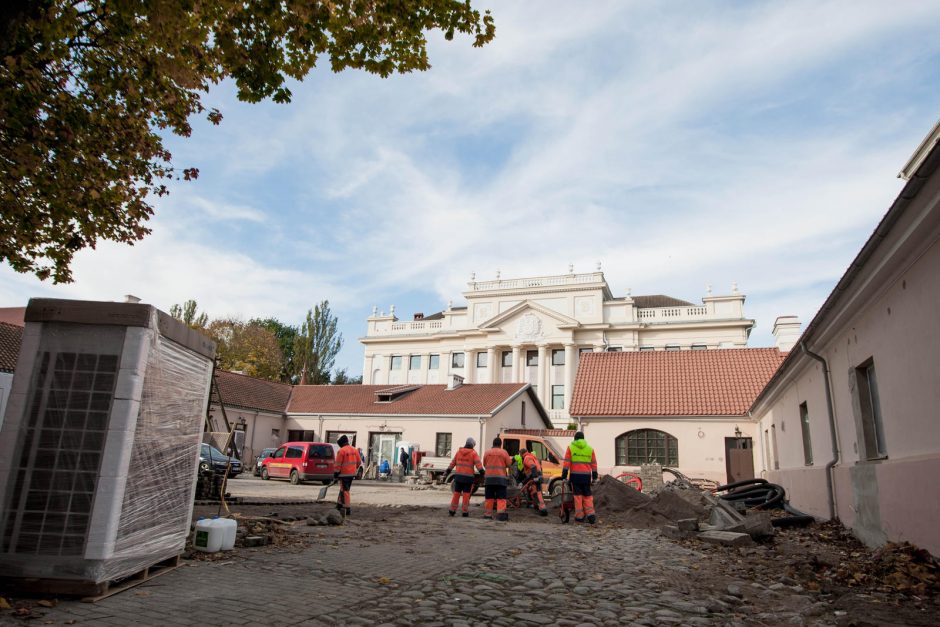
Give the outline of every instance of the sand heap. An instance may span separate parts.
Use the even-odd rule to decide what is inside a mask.
[[[651,496],[644,494],[609,476],[604,476],[595,485],[593,489],[595,508],[599,516],[607,520],[636,528],[658,528],[681,519],[693,518],[700,519],[706,514],[707,510],[704,498],[696,499],[693,495],[679,494],[684,491],[666,486]]]

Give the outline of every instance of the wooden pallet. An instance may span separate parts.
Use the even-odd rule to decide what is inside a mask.
[[[43,596],[47,595],[77,597],[83,602],[93,603],[148,581],[180,566],[180,556],[176,555],[146,567],[122,578],[101,582],[78,580],[41,578],[11,578],[7,577],[0,579],[0,584],[6,589],[14,590],[32,595]]]

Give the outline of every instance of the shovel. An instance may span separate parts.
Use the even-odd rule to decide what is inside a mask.
[[[321,501],[325,499],[328,489],[337,483],[337,479],[333,479],[329,484],[320,489],[318,494],[317,501]]]

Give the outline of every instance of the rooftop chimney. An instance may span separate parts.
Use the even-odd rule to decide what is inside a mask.
[[[454,390],[462,386],[464,382],[464,377],[455,374],[451,374],[448,385],[446,389],[449,390]]]
[[[414,313],[413,320],[418,321],[418,320],[422,320],[424,318],[424,314],[421,312],[416,312],[418,313]]]
[[[130,294],[128,294],[124,296],[124,302],[127,303],[139,303],[141,300],[141,298],[135,296]]]
[[[801,323],[797,316],[779,316],[775,321],[773,329],[773,334],[775,337],[775,346],[782,352],[789,352],[797,342],[801,334]]]

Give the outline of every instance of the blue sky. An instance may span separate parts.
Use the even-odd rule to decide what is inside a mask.
[[[199,180],[175,185],[170,196],[157,201],[152,236],[132,247],[106,242],[75,257],[75,284],[54,287],[0,265],[0,306],[19,306],[36,296],[117,300],[128,292],[164,309],[192,297],[213,317],[273,316],[295,324],[314,303],[329,298],[346,341],[336,365],[359,375],[362,365],[361,336],[373,304],[386,311],[392,303],[401,318],[459,303],[471,271],[480,279],[564,273],[569,263],[585,273],[600,262],[615,295],[665,293],[697,303],[711,283],[715,293],[727,293],[734,281],[747,296],[746,313],[758,321],[750,345],[770,345],[774,317],[794,313],[807,323],[902,187],[896,174],[940,115],[940,3],[901,0],[893,2],[593,2],[576,8],[561,2],[492,3],[497,29],[496,40],[481,50],[431,34],[431,71],[386,79],[355,72],[332,74],[325,66],[294,86],[291,105],[238,103],[228,83],[213,90],[205,100],[226,116],[219,128],[197,121],[192,138],[168,142],[178,167],[199,166]]]

